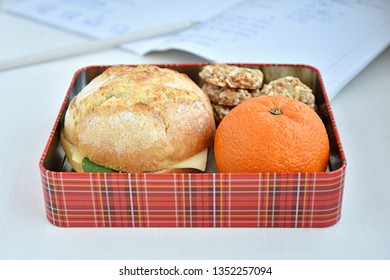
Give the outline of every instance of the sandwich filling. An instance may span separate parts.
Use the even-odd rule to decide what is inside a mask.
[[[180,162],[175,163],[170,166],[166,168],[167,170],[172,169],[195,169],[203,172],[206,170],[208,151],[208,147],[200,152]],[[62,131],[61,136],[61,140],[67,151],[67,157],[69,162],[71,162],[76,171],[82,171],[86,172],[88,171],[83,163],[87,157],[86,155],[81,153],[79,149],[67,140],[64,136]],[[99,170],[99,166],[98,168],[94,170]],[[104,167],[100,169],[107,169]],[[93,165],[100,166],[95,164]]]

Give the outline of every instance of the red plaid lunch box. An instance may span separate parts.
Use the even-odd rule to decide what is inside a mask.
[[[205,173],[178,173],[166,174],[144,173],[78,173],[73,171],[67,161],[60,142],[60,120],[72,98],[95,77],[104,71],[109,66],[91,66],[80,69],[75,73],[39,163],[47,219],[53,224],[62,227],[301,227],[325,227],[333,225],[340,220],[346,167],[346,160],[334,118],[321,76],[317,69],[306,65],[268,64],[234,64],[240,66],[261,68],[266,82],[289,75],[296,77],[313,89],[316,99],[317,111],[324,123],[329,137],[331,150],[327,172],[269,173],[218,173],[211,152]],[[206,63],[194,64],[169,64],[157,66],[170,68],[186,74],[201,86],[201,81],[198,74]]]

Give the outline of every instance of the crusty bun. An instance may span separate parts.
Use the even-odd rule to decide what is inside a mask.
[[[170,69],[147,65],[134,66],[117,65],[109,68],[90,82],[70,103],[65,118],[61,141],[69,161],[76,171],[81,171],[80,158],[87,157],[94,163],[122,172],[160,172],[176,170],[184,171],[188,168],[172,166],[195,155],[208,148],[213,139],[215,131],[215,123],[210,102],[206,94],[187,76]]]

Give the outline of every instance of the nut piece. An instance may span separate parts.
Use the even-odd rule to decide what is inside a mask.
[[[297,78],[291,76],[287,76],[282,78],[277,79],[263,86],[262,91],[261,89],[261,94],[266,95],[281,95],[289,97],[297,100],[307,104],[310,108],[314,109],[316,108],[315,101],[315,97],[311,89]]]
[[[214,64],[205,66],[199,75],[205,82],[216,86],[225,87],[247,89],[257,89],[262,87],[263,81],[263,74],[261,70],[252,68],[240,67],[236,66],[232,66],[225,64]]]

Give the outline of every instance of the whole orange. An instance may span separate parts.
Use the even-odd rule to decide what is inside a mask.
[[[230,111],[218,126],[214,142],[214,156],[218,170],[223,173],[284,172],[308,172],[325,171],[328,164],[330,150],[328,136],[324,125],[317,113],[304,103],[285,96],[262,96],[252,98],[240,104]]]

